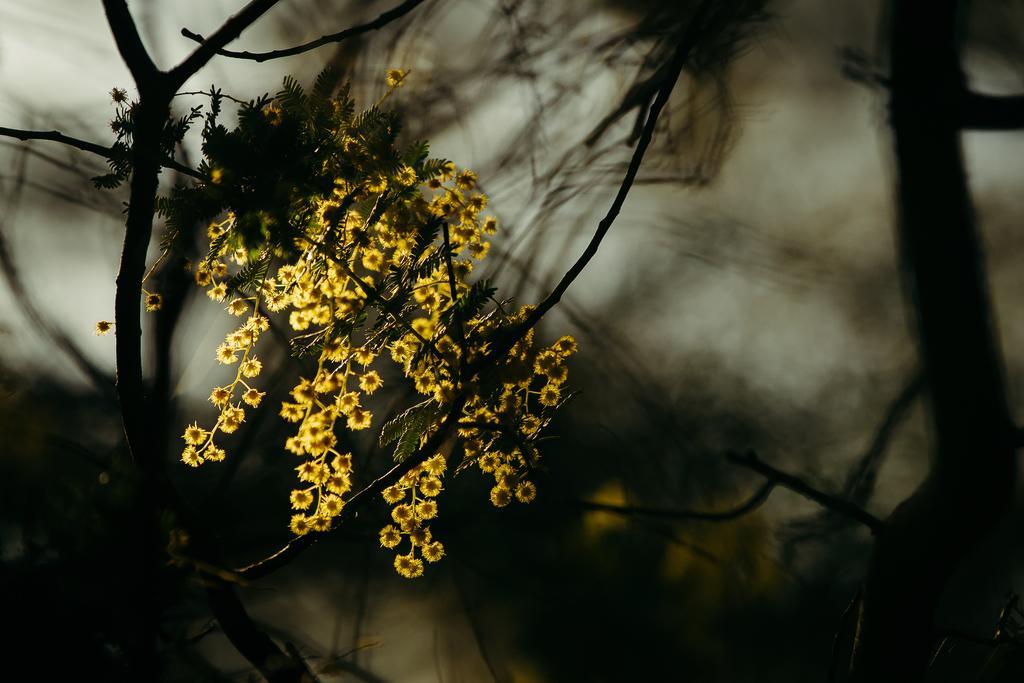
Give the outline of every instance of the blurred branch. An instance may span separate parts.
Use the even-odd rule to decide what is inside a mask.
[[[1002,130],[1011,130],[1024,128],[1024,95],[1004,96],[986,95],[968,91],[963,98],[961,104],[961,125],[966,129],[995,131]]]
[[[100,395],[109,400],[115,400],[112,378],[91,362],[72,339],[42,314],[35,304],[21,277],[4,233],[8,217],[14,214],[20,202],[22,191],[25,185],[25,166],[27,157],[22,150],[18,171],[14,179],[14,186],[4,197],[6,209],[0,220],[0,269],[14,299],[23,312],[35,326],[51,339],[93,384]]]
[[[323,36],[312,41],[293,47],[263,52],[233,51],[217,48],[216,54],[227,57],[261,62],[301,54],[329,44],[341,42],[349,38],[382,28],[393,21],[405,15],[425,0],[407,0],[394,8],[383,13],[375,19],[369,22],[348,28],[339,32]],[[206,44],[205,39],[200,35],[185,28],[181,28],[181,35],[194,41]]]
[[[876,430],[870,444],[848,473],[842,489],[842,496],[857,506],[865,506],[873,494],[879,472],[884,461],[888,445],[898,426],[903,422],[917,398],[925,387],[924,376],[920,369],[916,369],[905,386],[890,404]],[[794,533],[784,544],[784,554],[788,555],[800,543],[818,537],[822,537],[841,528],[850,518],[832,518],[830,510],[826,509],[810,517],[792,522],[789,529]]]
[[[586,267],[596,254],[605,236],[617,217],[637,176],[646,151],[650,144],[660,115],[668,101],[691,51],[697,43],[704,20],[714,4],[711,0],[704,0],[698,7],[679,39],[678,45],[665,71],[664,79],[651,106],[624,177],[608,211],[601,221],[585,250],[545,299],[539,303],[522,323],[510,329],[500,343],[496,341],[494,352],[479,359],[468,370],[468,375],[472,376],[474,370],[504,356],[512,346],[537,324],[544,315],[559,303],[563,294]]]
[[[115,158],[117,153],[111,148],[65,135],[56,130],[46,131],[28,130],[0,127],[0,136],[12,137],[23,141],[36,140],[45,140],[57,142],[107,158]],[[172,159],[164,159],[160,162],[163,167],[171,169],[201,180],[205,179],[203,175],[193,169],[183,165]]]
[[[783,472],[760,460],[755,453],[749,451],[744,454],[728,453],[726,457],[730,462],[757,472],[769,480],[819,504],[826,508],[850,518],[865,525],[875,534],[885,525],[882,521],[861,508],[845,500],[818,490],[796,476]]]
[[[559,302],[563,294],[594,257],[604,237],[617,217],[637,175],[645,153],[651,142],[660,115],[668,101],[690,53],[697,41],[704,20],[714,3],[709,0],[705,0],[700,5],[681,36],[678,45],[666,70],[661,85],[651,106],[624,178],[608,211],[599,224],[587,248],[554,289],[537,307],[528,318],[525,325],[526,329],[533,327],[541,317]]]
[[[637,516],[676,520],[685,520],[713,522],[734,520],[755,510],[766,502],[772,491],[779,482],[773,479],[769,479],[748,499],[734,508],[727,510],[714,512],[682,509],[678,510],[637,506],[625,506],[582,500],[570,501],[574,505],[587,510],[605,512],[626,516]]]

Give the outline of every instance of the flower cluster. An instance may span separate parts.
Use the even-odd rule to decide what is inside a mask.
[[[424,524],[438,515],[437,497],[442,489],[442,476],[446,468],[446,460],[439,454],[433,456],[403,475],[399,481],[383,490],[384,501],[393,506],[391,515],[393,523],[382,528],[379,535],[381,547],[395,549],[407,538],[409,546],[407,554],[396,553],[394,564],[396,572],[407,578],[415,578],[423,574],[423,559],[431,563],[439,561],[444,555],[443,544],[433,538],[430,527]]]
[[[214,437],[218,431],[227,434],[237,431],[245,419],[245,410],[241,403],[257,408],[266,394],[246,381],[256,378],[262,372],[262,362],[253,354],[253,350],[262,332],[269,329],[269,318],[249,309],[249,303],[244,303],[239,315],[243,315],[248,311],[252,313],[242,325],[228,334],[216,350],[216,360],[223,365],[237,365],[234,379],[227,385],[214,387],[209,397],[210,402],[219,410],[218,418],[211,429],[207,430],[194,423],[186,428],[182,437],[186,444],[181,456],[182,462],[196,468],[204,461],[220,461],[225,459],[225,451],[214,444]]]
[[[191,466],[226,457],[213,436],[236,431],[245,419],[243,404],[256,408],[265,394],[250,383],[263,369],[253,350],[274,313],[287,318],[292,355],[315,359],[315,369],[298,378],[278,413],[295,427],[283,446],[297,459],[298,487],[291,492],[291,531],[298,535],[330,529],[344,509],[353,482],[353,456],[338,445],[341,432],[364,432],[375,423],[368,398],[384,386],[384,377],[401,374],[424,399],[382,427],[381,445],[394,444],[395,460],[418,459],[382,492],[395,522],[381,530],[380,544],[392,549],[408,541],[408,551],[395,557],[396,572],[412,579],[444,555],[444,546],[432,537],[427,521],[435,517],[446,457],[425,450],[444,424],[455,424],[465,452],[456,472],[473,463],[495,478],[490,498],[495,505],[534,500],[536,488],[530,477],[538,464],[537,439],[565,398],[566,360],[577,348],[569,336],[547,348],[535,349],[534,332],[522,326],[532,309],[509,310],[486,281],[469,282],[475,262],[486,257],[498,225],[472,171],[429,157],[423,142],[401,152],[393,144],[401,121],[376,107],[356,115],[346,91],[333,98],[320,78],[309,96],[291,79],[277,98],[258,100],[241,112],[239,127],[231,132],[209,119],[204,130],[207,182],[196,188],[180,188],[160,204],[171,227],[206,220],[209,255],[194,269],[195,282],[233,315],[247,318],[215,351],[219,364],[236,365],[235,379],[210,394],[220,416],[208,431],[195,423],[185,429],[182,459]],[[402,84],[405,71],[388,75],[389,93]],[[395,364],[390,371],[380,365],[389,358]],[[522,331],[501,342],[518,325]]]

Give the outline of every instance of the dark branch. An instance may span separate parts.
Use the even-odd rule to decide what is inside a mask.
[[[1011,130],[1024,128],[1024,95],[1006,96],[987,95],[971,92],[967,92],[961,104],[961,124],[965,129],[980,130]]]
[[[155,83],[160,73],[142,42],[133,19],[127,6],[126,0],[103,0],[103,4],[111,30],[121,57],[129,69],[137,85],[141,89]]]
[[[796,476],[783,472],[763,462],[752,451],[745,454],[731,453],[727,454],[727,458],[733,463],[750,469],[762,475],[772,482],[789,489],[800,495],[813,501],[826,508],[855,520],[866,526],[874,533],[880,531],[884,525],[882,521],[859,507],[845,500],[823,492],[819,491]]]
[[[605,512],[626,516],[637,516],[664,519],[714,522],[734,520],[755,510],[765,503],[777,483],[774,479],[769,479],[748,499],[734,508],[727,510],[715,512],[682,509],[678,510],[637,506],[622,506],[582,500],[578,501],[572,501],[572,504],[587,510]]]
[[[0,127],[0,136],[12,137],[23,141],[34,140],[44,140],[57,142],[110,159],[117,158],[115,151],[111,148],[62,134],[58,131],[37,131]],[[174,170],[197,179],[204,180],[204,176],[199,172],[172,159],[163,159],[160,164],[166,168]]]
[[[538,322],[542,316],[557,304],[564,293],[597,253],[600,244],[617,217],[635,180],[647,149],[651,143],[660,114],[667,103],[689,56],[701,33],[705,17],[714,3],[709,0],[705,0],[698,8],[682,35],[666,71],[664,80],[652,104],[621,185],[606,215],[600,222],[588,246],[550,294],[540,303],[527,320],[527,330]]]
[[[295,653],[287,653],[277,646],[271,638],[258,627],[247,612],[229,584],[220,581],[208,580],[206,587],[208,600],[222,630],[231,643],[246,659],[252,663],[266,679],[272,683],[295,683],[303,681],[316,681],[314,675],[310,672],[302,658]]]
[[[333,34],[325,35],[315,40],[293,47],[265,52],[233,51],[218,49],[215,54],[227,57],[262,62],[274,59],[298,55],[329,44],[341,42],[349,38],[382,28],[393,21],[405,15],[425,0],[407,0],[392,9],[383,13],[375,19],[369,22],[355,26]],[[200,35],[184,27],[180,33],[185,37],[203,44],[206,40]]]
[[[276,4],[279,0],[253,0],[236,14],[232,16],[207,40],[200,39],[200,46],[180,64],[169,72],[171,87],[175,90],[207,63],[210,59],[232,41],[261,16]]]

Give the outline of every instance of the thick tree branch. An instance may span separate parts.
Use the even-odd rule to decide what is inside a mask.
[[[54,141],[101,156],[107,159],[116,158],[116,154],[112,148],[65,135],[56,130],[46,131],[29,130],[0,127],[0,136],[12,137],[22,141],[39,140]],[[201,173],[172,159],[161,159],[160,165],[164,167],[200,180],[206,179]]]
[[[1024,95],[1006,96],[987,95],[968,91],[961,102],[961,124],[963,128],[977,130],[1011,130],[1024,128]]]
[[[735,520],[755,510],[765,503],[778,482],[769,478],[749,499],[733,508],[718,512],[683,509],[671,509],[607,504],[583,500],[572,501],[573,505],[589,511],[605,512],[630,517],[634,516],[681,521],[693,521],[716,522]]]
[[[190,515],[163,472],[160,415],[153,414],[166,408],[166,401],[148,394],[143,375],[140,309],[141,288],[152,231],[160,169],[162,131],[169,116],[171,99],[181,83],[210,59],[216,49],[226,44],[276,2],[272,0],[252,1],[169,75],[157,70],[141,42],[124,0],[103,0],[120,51],[134,78],[141,97],[136,110],[131,153],[130,198],[115,295],[117,391],[129,450],[140,473],[136,541],[139,545],[139,564],[135,599],[140,609],[143,647],[133,655],[139,680],[150,678],[155,662],[155,635],[159,630],[159,603],[154,593],[157,566],[163,554],[160,518],[163,507],[171,508],[189,520],[188,527],[197,539],[205,539],[205,527]],[[211,609],[231,643],[272,683],[289,683],[316,680],[300,658],[294,658],[277,646],[251,619],[229,583],[216,576],[207,576],[207,593]],[[217,558],[216,546],[207,539],[203,542],[203,557]]]
[[[230,18],[181,63],[169,72],[169,78],[172,90],[178,89],[184,82],[201,68],[219,51],[236,38],[247,28],[261,16],[276,4],[279,0],[253,0]]]
[[[726,457],[733,463],[748,468],[766,477],[769,481],[786,488],[826,508],[856,521],[866,526],[875,534],[885,526],[881,520],[846,500],[820,491],[796,476],[783,472],[760,460],[754,452],[748,452],[744,454],[730,453]]]
[[[217,55],[233,58],[261,62],[301,54],[332,43],[338,43],[350,38],[379,29],[410,12],[425,0],[406,0],[403,3],[383,13],[375,19],[369,22],[348,28],[339,32],[323,36],[315,40],[293,47],[263,52],[235,51],[220,49],[216,50]],[[181,28],[181,34],[185,37],[200,43],[206,43],[205,39],[200,35],[191,31],[187,28]]]
[[[963,0],[895,0],[891,5],[891,117],[898,174],[899,244],[907,297],[916,319],[916,332],[930,404],[935,447],[928,475],[920,487],[894,510],[877,538],[864,586],[850,680],[860,683],[888,680],[924,681],[934,648],[933,629],[937,605],[953,573],[975,544],[1004,517],[1011,503],[1017,474],[1010,412],[1007,401],[1003,365],[995,331],[981,241],[977,228],[963,159],[961,100],[967,84],[959,58],[968,4]]]
[[[128,8],[126,0],[103,0],[103,5],[118,51],[140,89],[144,87],[148,88],[157,78],[160,73],[143,44],[134,21]]]
[[[316,680],[300,656],[284,652],[269,636],[257,627],[230,585],[216,579],[207,579],[206,592],[211,607],[225,635],[236,649],[271,683],[300,683]]]
[[[107,158],[112,156],[112,148],[65,135],[55,130],[47,131],[29,130],[0,127],[0,136],[11,137],[22,141],[37,140],[45,140],[57,142]]]

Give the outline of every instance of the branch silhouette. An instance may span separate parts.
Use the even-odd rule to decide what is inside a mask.
[[[866,526],[875,534],[884,527],[884,522],[856,505],[836,496],[822,492],[798,477],[782,471],[760,460],[754,452],[749,451],[744,454],[730,453],[726,456],[729,461],[757,472],[769,480],[794,492],[828,509],[852,519]]]
[[[742,503],[735,507],[724,511],[706,511],[687,509],[672,509],[608,504],[585,500],[573,500],[572,504],[585,510],[604,512],[625,516],[636,516],[675,520],[717,522],[735,520],[757,509],[766,502],[772,492],[779,482],[770,478],[758,490]]]
[[[101,156],[108,159],[117,157],[117,153],[112,148],[63,134],[58,130],[45,131],[20,129],[0,127],[0,136],[11,137],[22,141],[39,140],[53,141]],[[206,179],[201,173],[172,159],[164,159],[160,162],[162,166],[200,180]]]
[[[332,43],[339,43],[347,39],[382,28],[405,15],[425,0],[407,0],[394,8],[383,13],[373,20],[369,22],[351,27],[336,33],[325,35],[319,38],[297,46],[263,52],[233,51],[220,48],[215,51],[217,55],[231,58],[262,62],[301,54]],[[206,38],[186,28],[181,28],[181,35],[199,43],[206,43]]]

